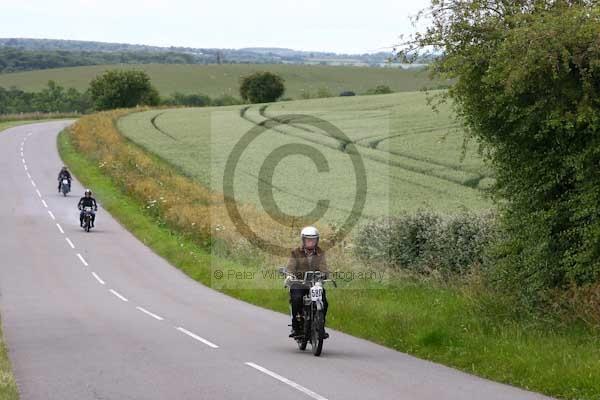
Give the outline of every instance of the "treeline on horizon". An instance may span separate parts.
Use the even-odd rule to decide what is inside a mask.
[[[28,50],[6,47],[0,47],[0,73],[5,73],[69,67],[114,64],[148,64],[152,63],[165,64],[208,64],[209,60],[201,59],[194,55],[175,52],[122,51],[116,52],[49,50]]]
[[[96,111],[93,100],[88,89],[82,92],[72,88],[65,88],[50,80],[45,88],[37,92],[27,92],[14,87],[8,88],[0,87],[0,115],[9,114],[36,113],[77,113],[84,114]],[[227,95],[212,97],[202,94],[184,94],[176,92],[167,97],[159,97],[157,105],[202,107],[207,106],[223,106],[241,104],[245,103],[242,99]]]

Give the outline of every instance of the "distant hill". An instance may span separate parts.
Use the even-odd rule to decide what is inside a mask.
[[[255,47],[235,49],[176,47],[164,47],[132,44],[69,40],[13,38],[0,38],[0,72],[10,72],[84,65],[162,63],[175,64],[305,64],[362,66],[377,67],[403,67],[398,63],[390,63],[391,52],[382,52],[367,54],[339,54],[331,52],[300,51],[284,48],[269,48]]]

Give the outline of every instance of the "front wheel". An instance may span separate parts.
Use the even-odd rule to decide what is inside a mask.
[[[314,356],[320,356],[322,351],[323,343],[323,337],[322,332],[324,332],[324,319],[322,310],[316,310],[314,316],[311,332],[311,339],[312,351]]]
[[[299,350],[304,351],[305,351],[307,346],[308,340],[304,338],[297,340],[297,343]]]

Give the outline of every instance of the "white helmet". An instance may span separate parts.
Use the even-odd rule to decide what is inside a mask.
[[[307,238],[312,238],[317,239],[317,243],[318,245],[319,237],[319,232],[316,227],[310,226],[306,226],[308,227],[304,227],[301,231],[301,236],[303,246],[304,244],[304,239]]]

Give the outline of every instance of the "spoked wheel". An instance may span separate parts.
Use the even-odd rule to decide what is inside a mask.
[[[308,320],[304,318],[302,322],[303,329],[303,333],[304,333],[303,337],[297,341],[298,346],[299,350],[303,351],[306,350],[307,344],[309,340],[309,335],[307,334],[311,331],[309,331]]]
[[[312,351],[314,356],[320,356],[322,351],[323,342],[323,338],[322,333],[324,329],[324,320],[322,311],[315,311],[311,332],[311,341]]]

